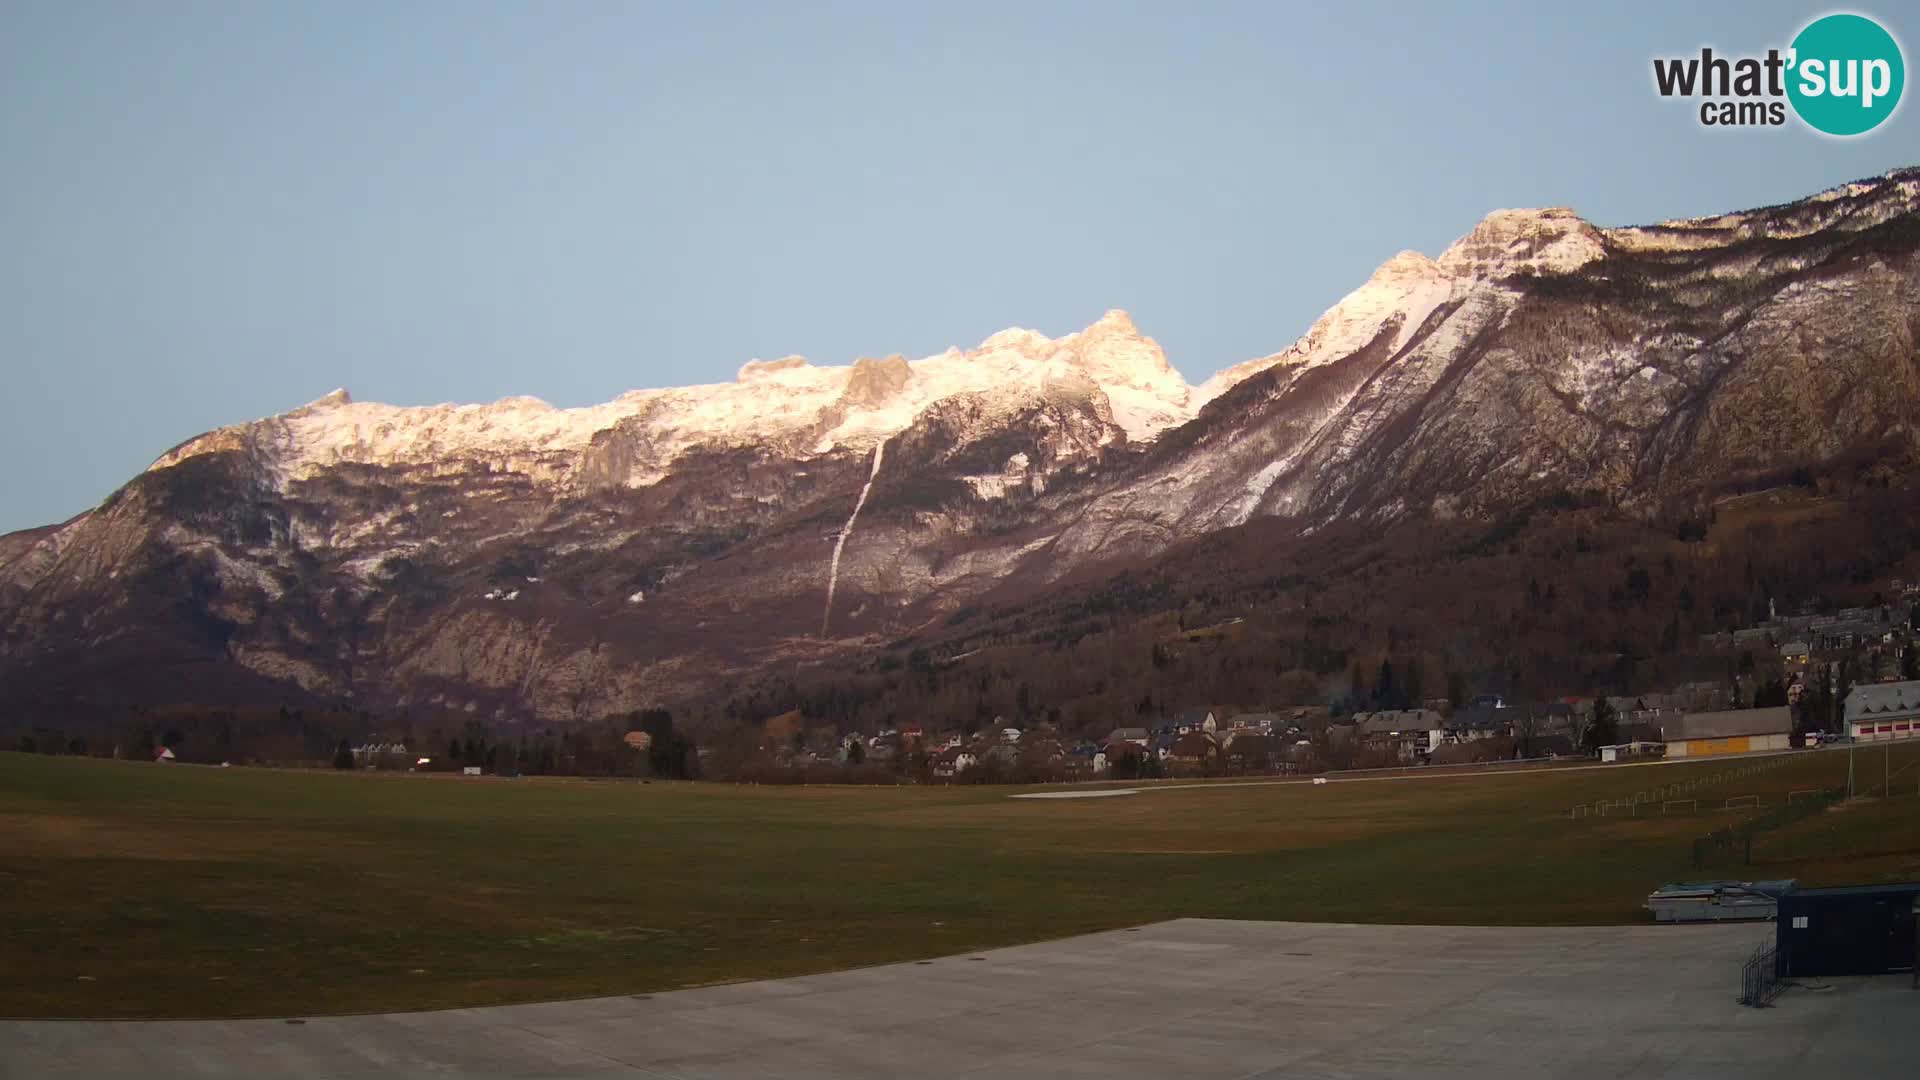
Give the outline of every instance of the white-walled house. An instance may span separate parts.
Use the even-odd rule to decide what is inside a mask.
[[[1854,686],[1843,703],[1846,733],[1858,741],[1876,741],[1920,737],[1920,681],[1897,682]]]

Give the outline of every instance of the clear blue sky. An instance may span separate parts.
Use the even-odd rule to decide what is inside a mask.
[[[1773,3],[1454,6],[1450,4],[770,4],[370,2],[7,0],[0,8],[0,449],[0,530],[54,521],[90,506],[177,441],[214,426],[278,412],[345,385],[359,398],[414,404],[531,394],[564,406],[602,401],[628,388],[729,379],[745,359],[800,353],[825,364],[896,351],[919,357],[1018,324],[1060,335],[1124,306],[1190,379],[1288,345],[1325,308],[1398,249],[1437,253],[1493,207],[1567,204],[1605,225],[1769,204],[1920,159],[1913,104],[1867,139],[1831,142],[1798,129],[1714,133],[1651,90],[1650,57],[1781,45],[1823,6]],[[1886,5],[1893,31],[1920,40],[1920,17]]]

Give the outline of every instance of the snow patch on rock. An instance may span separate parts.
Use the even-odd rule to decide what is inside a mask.
[[[1606,255],[1602,233],[1565,206],[1545,209],[1506,209],[1493,211],[1436,260],[1444,271],[1458,278],[1497,279],[1527,274],[1567,274]]]
[[[640,450],[621,480],[630,486],[655,483],[667,476],[678,456],[697,446],[731,447],[765,445],[804,436],[806,451],[821,455],[843,448],[863,451],[909,427],[926,407],[958,394],[978,394],[1024,400],[1040,387],[1084,384],[1106,403],[1113,419],[1131,441],[1146,441],[1193,416],[1192,391],[1157,343],[1141,334],[1124,312],[1110,311],[1085,330],[1056,339],[1031,330],[1013,329],[994,334],[973,351],[951,350],[913,362],[897,356],[840,366],[816,366],[797,356],[747,363],[732,383],[627,392],[610,402],[579,408],[558,408],[533,397],[511,397],[488,404],[405,406],[355,401],[342,389],[279,416],[209,432],[161,456],[150,468],[164,468],[201,453],[240,452],[260,464],[281,487],[345,462],[417,469],[481,463],[493,471],[521,473],[556,486],[569,481],[596,435],[618,428],[636,433]]]
[[[1243,364],[1217,374],[1195,391],[1197,403],[1208,402],[1257,372],[1278,366],[1303,371],[1342,359],[1369,345],[1390,325],[1397,325],[1388,347],[1393,354],[1399,353],[1438,308],[1453,299],[1463,285],[1433,260],[1415,251],[1403,251],[1385,262],[1361,285],[1320,316],[1306,334],[1282,353]]]

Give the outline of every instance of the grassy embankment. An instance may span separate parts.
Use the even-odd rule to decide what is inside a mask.
[[[1760,775],[1704,785],[1697,815],[1568,819],[1565,808],[1691,777],[1729,774],[1734,762],[1287,786],[1208,786],[1107,799],[1023,801],[998,788],[783,788],[492,780],[179,767],[0,754],[0,1016],[224,1016],[404,1009],[657,990],[940,955],[1182,916],[1417,923],[1570,924],[1635,922],[1648,889],[1673,878],[1788,875],[1828,884],[1920,874],[1920,796],[1850,806],[1767,836],[1750,867],[1689,871],[1690,838],[1738,817],[1704,809],[1741,794],[1776,803],[1791,791],[1845,782],[1845,752],[1808,753]]]

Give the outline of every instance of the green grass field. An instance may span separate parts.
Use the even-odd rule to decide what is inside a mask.
[[[1920,796],[1853,805],[1769,835],[1752,866],[1689,871],[1690,840],[1739,814],[1568,819],[1567,806],[1702,776],[1701,808],[1749,793],[1773,804],[1791,792],[1845,781],[1845,752],[1803,753],[1758,776],[1724,780],[1741,761],[1320,785],[1210,786],[1106,799],[1013,801],[1004,788],[789,788],[503,780],[181,767],[0,754],[0,1014],[16,1016],[236,1016],[424,1008],[657,990],[928,957],[1178,917],[1501,924],[1619,923],[1641,920],[1644,895],[1663,881],[1696,877],[1797,875],[1818,884],[1920,876]]]

